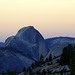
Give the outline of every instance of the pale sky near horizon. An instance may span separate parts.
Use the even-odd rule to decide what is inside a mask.
[[[18,32],[17,31],[23,27],[30,26],[30,25],[35,27],[36,29],[40,31],[40,32],[44,37],[45,38],[55,37],[62,36],[66,36],[75,37],[75,0],[0,0],[0,42],[4,41],[2,42],[4,42],[7,37],[14,35]]]

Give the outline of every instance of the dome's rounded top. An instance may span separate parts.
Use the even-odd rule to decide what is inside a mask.
[[[20,29],[16,35],[16,36],[20,36],[21,34],[25,35],[23,33],[27,32],[25,31],[30,31],[32,28],[32,30],[36,29],[32,26],[27,26],[29,27],[24,27]]]
[[[27,26],[29,27],[25,27],[21,28],[18,32],[27,30],[32,28],[33,29],[35,28],[32,26]]]

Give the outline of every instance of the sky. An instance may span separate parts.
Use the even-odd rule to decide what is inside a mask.
[[[54,37],[65,36],[75,37],[75,0],[0,0],[0,42],[4,42],[7,38],[7,37],[15,35],[19,29],[21,29],[23,27],[29,26],[33,26],[43,35],[45,39],[48,38]]]

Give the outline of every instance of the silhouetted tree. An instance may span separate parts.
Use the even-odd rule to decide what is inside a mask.
[[[42,54],[41,53],[40,59],[40,63],[43,64],[44,62],[44,58]]]
[[[45,61],[46,62],[48,62],[49,61],[47,57]]]
[[[50,53],[49,60],[50,62],[52,59],[52,55]]]
[[[60,63],[66,65],[70,64],[71,62],[72,55],[72,51],[73,49],[71,44],[68,45],[68,46],[64,48],[60,58]]]
[[[39,66],[39,62],[35,61],[35,65],[34,63],[35,67],[37,67]]]
[[[55,56],[52,58],[55,59],[57,57]]]
[[[29,67],[28,69],[29,75],[32,75],[32,70],[30,66]]]
[[[23,71],[24,72],[26,72],[26,68],[24,66]]]
[[[16,71],[12,71],[14,72],[10,75],[17,75],[17,72]]]
[[[70,67],[71,71],[71,75],[75,75],[75,52],[73,52],[72,57],[72,61],[69,67]]]
[[[73,52],[73,48],[71,44],[69,44],[68,47],[68,64],[70,64],[72,60],[71,60]]]
[[[37,70],[36,75],[42,75],[40,71],[38,71]]]
[[[11,74],[11,72],[8,68],[7,73],[7,74]]]
[[[31,72],[31,70],[32,70],[30,66],[29,66],[27,70],[27,71]]]
[[[34,62],[33,64],[32,62],[31,67],[34,68],[35,66]]]
[[[42,75],[46,75],[46,73],[45,69],[43,69],[42,74]]]
[[[4,71],[3,70],[1,75],[5,75]]]
[[[66,46],[63,50],[63,51],[60,58],[60,63],[63,64],[67,64],[67,60],[66,62],[67,58],[67,54],[66,56],[67,52],[67,48]]]

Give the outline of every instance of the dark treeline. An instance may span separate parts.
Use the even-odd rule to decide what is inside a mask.
[[[68,65],[69,66],[71,70],[71,74],[69,75],[75,75],[75,46],[73,47],[70,43],[68,46],[64,48],[60,58],[60,64],[63,65]]]

